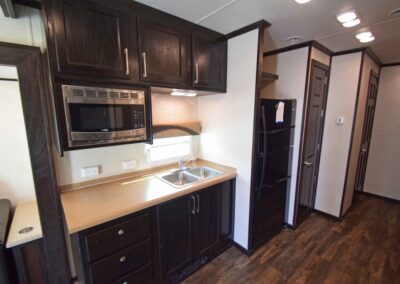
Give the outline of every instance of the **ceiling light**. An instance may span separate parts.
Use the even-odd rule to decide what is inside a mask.
[[[292,45],[293,45],[297,44],[301,42],[302,38],[301,36],[295,35],[296,36],[291,36],[287,38],[286,39],[287,44]]]
[[[336,17],[339,22],[344,23],[350,22],[357,19],[357,15],[354,10],[345,12],[342,13],[337,15]]]
[[[358,19],[353,20],[348,22],[342,23],[343,26],[347,28],[356,26],[361,23],[360,19],[356,18]]]
[[[296,2],[300,4],[304,4],[309,2],[312,0],[295,0]]]
[[[367,31],[366,32],[362,32],[357,34],[356,37],[360,42],[365,43],[373,41],[375,38],[372,34],[371,32]]]
[[[193,97],[197,96],[197,93],[196,92],[186,91],[181,91],[175,90],[171,92],[171,95],[174,96],[180,96]]]

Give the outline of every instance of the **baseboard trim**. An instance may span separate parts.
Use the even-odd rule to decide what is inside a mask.
[[[400,200],[399,200],[392,198],[376,194],[368,192],[362,191],[354,191],[359,194],[363,194],[368,196],[380,199],[387,201],[392,202],[399,204],[400,204]]]
[[[296,226],[292,225],[288,223],[284,223],[284,227],[289,229],[294,230],[296,229]]]
[[[246,249],[236,242],[234,241],[232,241],[234,247],[235,247],[239,250],[246,255],[250,257],[254,252],[255,251]]]
[[[328,213],[315,209],[313,209],[314,212],[318,214],[322,215],[331,219],[334,219],[336,221],[342,221],[342,218],[340,217],[338,217]]]

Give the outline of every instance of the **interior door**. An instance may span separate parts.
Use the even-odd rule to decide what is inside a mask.
[[[188,63],[187,52],[188,40],[189,38],[187,34],[179,30],[170,28],[155,22],[143,18],[139,18],[139,44],[141,75],[141,81],[171,85],[187,85],[189,69]]]
[[[322,139],[322,134],[324,118],[324,108],[326,104],[327,86],[329,67],[313,60],[311,66],[311,71],[308,97],[307,110],[305,118],[305,128],[303,144],[303,151],[300,169],[300,184],[299,201],[296,222],[297,226],[305,219],[314,207],[317,181],[319,165],[320,151]]]
[[[193,257],[192,237],[193,217],[195,213],[194,208],[195,200],[193,195],[176,199],[158,206],[159,229],[160,239],[160,249],[162,273],[163,278],[166,279],[181,269],[185,267],[192,261]]]
[[[227,45],[226,41],[216,43],[193,35],[193,40],[192,44],[193,50],[192,54],[193,58],[192,66],[193,72],[193,86],[226,91],[227,56]]]
[[[194,233],[195,231],[195,252],[196,258],[201,257],[209,252],[214,246],[218,244],[219,238],[219,194],[220,189],[215,187],[221,187],[221,185],[217,185],[206,189],[199,192],[193,195],[197,198],[196,207],[195,228]]]
[[[368,156],[370,144],[373,125],[376,103],[378,88],[378,84],[379,80],[378,75],[373,71],[371,71],[369,83],[369,87],[368,91],[363,128],[362,138],[360,151],[359,156],[356,176],[355,189],[359,191],[363,190],[364,183],[367,166]]]
[[[72,0],[58,0],[53,2],[54,33],[58,62],[58,71],[80,74],[118,78],[129,78],[128,54],[129,50],[127,45],[126,36],[124,32],[124,17],[123,13],[104,7],[93,2]]]

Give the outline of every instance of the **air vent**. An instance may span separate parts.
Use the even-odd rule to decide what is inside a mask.
[[[138,94],[136,93],[130,93],[131,100],[132,99],[138,99]]]
[[[115,98],[119,98],[119,93],[117,92],[110,92],[109,94],[110,98],[117,99]]]
[[[86,90],[85,95],[86,93],[86,97],[96,97],[96,91],[94,90]]]
[[[295,35],[297,36],[291,36],[287,38],[286,37],[286,41],[289,45],[293,45],[297,44],[301,42],[302,38],[303,37],[299,36]]]
[[[100,91],[100,89],[97,93],[98,97],[101,98],[108,98],[108,93],[105,91]]]
[[[83,97],[84,95],[84,91],[81,89],[72,89],[72,92],[73,96],[79,96]]]
[[[397,8],[389,12],[389,16],[392,17],[396,17],[400,16],[400,8]]]
[[[130,98],[129,93],[122,93],[121,91],[120,96],[120,98],[123,99],[129,99]]]

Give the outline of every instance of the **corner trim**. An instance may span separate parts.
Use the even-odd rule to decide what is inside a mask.
[[[309,41],[290,46],[289,46],[271,51],[264,52],[263,55],[265,57],[281,53],[289,51],[306,47],[313,47],[330,56],[332,56],[333,52],[329,49],[317,41],[313,40],[311,41]]]
[[[392,62],[394,63],[390,63],[382,64],[381,66],[382,68],[387,67],[389,67],[400,66],[400,62]]]
[[[356,194],[366,195],[374,198],[381,199],[386,201],[391,202],[398,204],[400,204],[400,200],[399,200],[392,198],[376,194],[364,191],[357,191]]]
[[[240,35],[248,32],[258,28],[260,29],[264,29],[270,26],[271,24],[268,22],[264,20],[259,20],[261,21],[258,21],[248,25],[229,33],[225,35],[225,39],[227,39],[227,40]]]
[[[246,255],[246,256],[250,257],[254,252],[254,250],[250,250],[246,249],[236,242],[232,240],[232,242],[233,246]]]
[[[321,211],[317,209],[313,209],[314,212],[320,215],[327,217],[331,219],[334,219],[336,221],[341,221],[344,220],[340,217],[338,217],[334,215]]]

